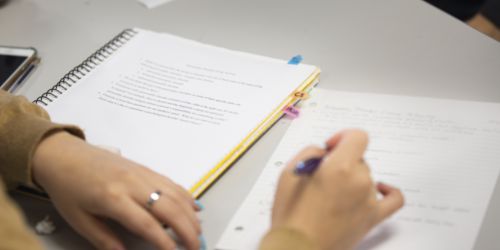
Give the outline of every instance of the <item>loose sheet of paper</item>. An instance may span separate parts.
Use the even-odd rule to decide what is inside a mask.
[[[375,181],[381,181],[400,187],[406,198],[406,205],[391,218],[375,228],[359,245],[357,249],[412,250],[471,249],[476,238],[500,170],[500,104],[433,99],[330,91],[317,89],[312,94],[312,98],[305,103],[300,118],[294,121],[245,200],[229,224],[217,245],[217,249],[257,249],[260,239],[270,227],[270,214],[277,180],[286,162],[305,146],[312,144],[321,146],[328,137],[345,128],[360,128],[369,132],[370,144],[365,156]]]
[[[139,2],[149,9],[152,9],[164,4],[165,4],[172,1],[173,0],[136,0]]]
[[[88,142],[120,149],[122,155],[146,166],[170,178],[186,188],[190,188],[211,170],[299,86],[315,71],[316,67],[308,65],[288,65],[285,61],[237,52],[212,46],[166,34],[137,29],[138,33],[114,53],[111,57],[80,80],[46,107],[54,122],[78,124],[85,132]]]

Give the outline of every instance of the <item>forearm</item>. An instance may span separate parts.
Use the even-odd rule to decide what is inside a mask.
[[[470,26],[483,33],[499,41],[500,41],[500,0],[487,0],[482,7],[478,14],[476,15],[467,22]]]
[[[486,18],[491,24],[497,28],[497,31],[500,27],[500,0],[486,0],[480,11],[480,14]]]
[[[480,14],[476,15],[472,19],[467,22],[470,26],[484,34],[489,36],[497,40],[498,41],[500,41],[500,29],[497,27],[491,22],[486,18]]]

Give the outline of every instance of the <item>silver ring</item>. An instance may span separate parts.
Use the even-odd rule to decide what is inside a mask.
[[[160,199],[161,195],[162,194],[160,190],[156,190],[156,191],[151,193],[149,196],[149,198],[147,202],[147,207],[150,208],[151,208],[156,201]]]

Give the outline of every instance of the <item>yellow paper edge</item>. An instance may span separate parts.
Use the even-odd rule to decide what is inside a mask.
[[[289,105],[294,104],[301,99],[293,95],[297,92],[309,91],[318,80],[321,71],[317,68],[300,86],[291,93],[289,95],[282,103],[255,128],[234,148],[213,168],[206,174],[195,184],[189,189],[190,193],[197,198],[209,188],[232,164],[240,156],[266,131],[280,118],[282,117],[284,108]]]

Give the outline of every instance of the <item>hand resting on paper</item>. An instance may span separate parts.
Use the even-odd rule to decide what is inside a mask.
[[[162,227],[162,223],[170,226],[183,241],[188,249],[200,249],[199,235],[201,234],[201,228],[195,212],[199,210],[190,194],[184,189],[167,178],[156,173],[142,166],[117,155],[90,145],[80,139],[65,132],[60,132],[50,136],[42,141],[36,150],[33,159],[33,174],[35,181],[47,191],[57,209],[73,228],[100,249],[126,249],[118,238],[107,226],[103,220],[108,219],[115,220],[126,228],[152,243],[159,249],[175,249],[175,244]],[[161,190],[161,198],[151,206],[147,205],[149,195],[156,190]]]
[[[368,140],[366,133],[356,130],[347,130],[334,136],[327,141],[328,151],[317,147],[310,147],[305,149],[289,162],[280,178],[276,193],[272,216],[272,229],[286,228],[299,232],[306,237],[319,249],[351,249],[376,225],[391,215],[403,206],[404,200],[401,192],[397,189],[385,184],[374,184],[370,176],[370,171],[363,159],[363,155],[367,146]],[[314,157],[322,157],[325,156],[319,168],[310,176],[299,176],[294,173],[294,169],[298,162]],[[383,199],[378,200],[376,196],[378,192],[383,195]]]
[[[33,173],[35,181],[44,188],[63,217],[80,233],[100,249],[125,249],[118,237],[105,225],[104,219],[112,219],[154,244],[159,249],[174,249],[175,243],[167,235],[160,224],[166,224],[173,228],[189,249],[199,249],[200,243],[197,237],[202,233],[195,212],[199,209],[188,192],[167,178],[157,174],[146,168],[107,151],[95,147],[65,132],[59,132],[43,140],[36,150],[33,159]],[[273,210],[272,228],[286,228],[299,231],[321,249],[352,249],[371,228],[396,211],[403,205],[403,198],[400,191],[385,184],[374,185],[370,177],[368,166],[362,161],[367,142],[367,135],[359,131],[345,131],[329,139],[327,143],[329,151],[313,147],[304,150],[291,160],[280,178]],[[317,171],[311,176],[296,176],[293,172],[294,167],[300,160],[327,155]],[[147,196],[156,189],[163,191],[161,199],[148,209]],[[377,200],[376,195],[377,191],[384,195],[383,200]]]

